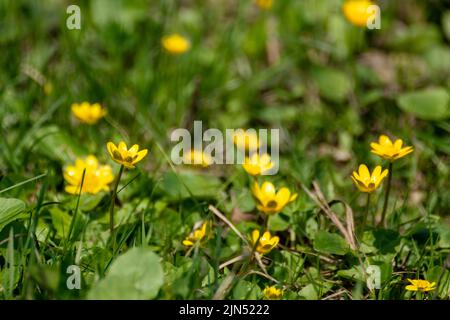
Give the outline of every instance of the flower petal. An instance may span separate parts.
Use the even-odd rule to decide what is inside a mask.
[[[147,155],[148,151],[147,149],[144,149],[142,150],[137,153],[137,157],[133,160],[132,164],[135,164],[142,160],[146,155]]]
[[[387,169],[385,169],[381,174],[378,179],[381,181],[382,180],[389,174],[389,170]]]
[[[251,190],[253,195],[258,201],[262,202],[262,197],[263,199],[259,185],[256,181],[255,181],[251,187]]]
[[[266,181],[262,184],[261,189],[262,194],[266,197],[269,196],[274,196],[275,194],[275,188],[273,184],[270,182]]]
[[[361,164],[359,167],[359,174],[362,180],[370,179],[370,173],[366,165],[365,164]]]
[[[382,167],[378,165],[379,166],[376,166],[371,175],[371,179],[372,181],[376,181],[378,180],[382,170]]]
[[[283,207],[287,204],[290,198],[291,194],[289,189],[285,187],[282,187],[277,193],[275,197],[278,206]]]
[[[258,242],[259,238],[260,235],[259,230],[255,229],[254,231],[253,229],[252,236],[252,242],[254,246],[257,242]]]
[[[139,145],[137,144],[135,144],[127,151],[133,155],[139,151]]]
[[[409,154],[414,151],[413,147],[409,146],[410,147],[406,147],[400,150],[400,151],[396,158],[401,158]]]
[[[379,140],[379,144],[382,145],[386,146],[390,146],[392,145],[392,141],[391,140],[388,136],[384,135],[380,135]]]
[[[108,142],[107,145],[107,149],[111,157],[114,158],[114,151],[118,149],[117,148],[116,145],[112,142]]]
[[[358,173],[355,171],[354,172],[353,170],[352,175],[356,180],[362,180]]]
[[[412,285],[408,285],[404,288],[406,288],[406,290],[411,291],[418,291],[418,288],[416,286]]]
[[[125,142],[124,141],[120,141],[117,148],[118,148],[120,152],[126,152],[127,150],[127,146]]]
[[[73,194],[78,194],[79,192],[79,187],[74,185],[68,185],[65,187],[65,191],[68,193]]]
[[[398,150],[400,150],[401,149],[403,144],[403,140],[401,139],[397,139],[394,144],[394,148]]]

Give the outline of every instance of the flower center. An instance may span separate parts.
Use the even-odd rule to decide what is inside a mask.
[[[270,208],[276,208],[277,206],[277,202],[275,200],[271,200],[267,203],[267,207]]]
[[[114,150],[113,153],[114,158],[120,160],[122,160],[122,156],[120,152],[118,150]]]

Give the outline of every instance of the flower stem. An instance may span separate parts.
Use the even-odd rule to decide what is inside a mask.
[[[393,162],[390,162],[389,165],[389,169],[387,186],[382,213],[381,219],[379,225],[384,226],[384,223],[387,209],[389,197],[390,193],[393,170]]]
[[[117,191],[120,180],[123,172],[124,167],[122,164],[115,182],[111,200],[109,215],[110,213],[110,234],[112,241],[113,247],[113,251],[115,251],[116,241],[114,231],[114,211],[115,201],[117,197]]]
[[[366,208],[365,213],[363,217],[362,228],[363,230],[365,227],[367,222],[367,218],[369,214],[370,202],[371,197],[371,193],[367,193],[367,197]]]
[[[263,218],[264,220],[263,224],[264,228],[263,232],[266,232],[264,231],[268,230],[269,215],[267,214],[263,214]]]

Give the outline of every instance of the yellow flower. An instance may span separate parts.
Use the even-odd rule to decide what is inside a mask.
[[[412,284],[405,286],[406,290],[411,291],[417,291],[426,292],[430,291],[435,290],[436,286],[436,283],[434,282],[430,283],[429,281],[425,280],[418,280],[406,279]]]
[[[261,9],[266,10],[267,10],[271,9],[273,4],[273,0],[255,0],[256,5]]]
[[[135,164],[139,162],[147,155],[148,151],[147,149],[142,149],[144,150],[139,151],[139,145],[135,144],[128,150],[125,142],[121,141],[117,147],[114,143],[110,142],[107,143],[107,149],[112,159],[116,162],[130,169],[135,168]]]
[[[82,102],[81,104],[75,103],[71,105],[72,112],[76,118],[83,122],[91,125],[97,123],[100,119],[106,115],[107,112],[99,103],[91,104],[88,102]]]
[[[254,197],[258,200],[257,209],[267,214],[273,214],[281,212],[287,204],[293,201],[297,198],[297,194],[291,194],[290,190],[285,187],[281,188],[277,193],[275,187],[272,183],[266,181],[260,187],[256,181],[255,181],[251,189]]]
[[[380,135],[378,143],[372,142],[370,145],[372,149],[371,152],[380,156],[385,159],[392,161],[396,160],[405,156],[410,153],[414,150],[412,146],[402,147],[404,142],[400,139],[398,139],[393,143],[390,138],[385,135]]]
[[[65,191],[71,194],[76,194],[80,193],[80,187],[82,183],[81,193],[85,193],[96,194],[101,191],[109,191],[109,185],[114,179],[112,168],[108,165],[100,165],[96,157],[92,155],[90,155],[83,159],[77,159],[74,165],[70,165],[65,168],[63,176],[67,183]],[[83,172],[86,168],[84,179],[83,178]]]
[[[255,152],[250,158],[246,157],[244,162],[242,166],[244,166],[243,167],[247,173],[253,176],[259,175],[264,173],[271,169],[274,165],[269,155],[268,154],[264,154],[260,157],[258,152]]]
[[[200,228],[194,230],[182,243],[186,246],[192,246],[197,242],[202,241],[205,237],[207,233],[208,223],[207,221],[203,223]]]
[[[233,134],[232,139],[233,137],[233,142],[239,149],[246,150],[254,150],[258,149],[261,145],[261,141],[259,139],[257,134],[253,131],[238,130]]]
[[[209,166],[212,164],[212,160],[210,156],[201,151],[197,150],[190,150],[184,156],[184,163],[186,164],[190,164],[196,166],[200,166],[204,168]]]
[[[270,300],[276,300],[280,299],[283,295],[283,291],[282,290],[277,288],[274,286],[268,286],[270,287],[266,287],[263,291],[264,298]]]
[[[342,9],[345,16],[348,21],[353,24],[359,27],[363,27],[367,26],[367,20],[371,17],[372,13],[367,9],[375,3],[368,0],[347,0],[343,5]]]
[[[51,82],[46,82],[43,87],[44,93],[47,95],[51,95],[53,91],[53,86]]]
[[[264,232],[264,233],[260,238],[260,232],[257,230],[253,230],[251,240],[252,248],[255,247],[255,250],[261,254],[265,254],[270,252],[273,248],[277,246],[279,242],[279,237],[277,236],[271,236],[270,232],[268,231]]]
[[[386,169],[382,172],[382,166],[376,166],[371,175],[366,165],[362,164],[359,167],[358,172],[354,171],[353,172],[351,177],[354,182],[358,188],[362,192],[371,193],[375,191],[379,186],[384,178],[388,175],[389,171],[390,170]]]
[[[172,54],[177,55],[183,54],[189,50],[191,46],[189,41],[184,37],[178,34],[170,34],[172,35],[164,36],[162,39],[162,44],[165,50]]]

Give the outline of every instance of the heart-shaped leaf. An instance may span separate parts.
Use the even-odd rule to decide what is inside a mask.
[[[28,217],[28,215],[24,213],[26,207],[24,202],[20,200],[12,198],[0,198],[0,231],[8,224],[15,220],[26,217]]]
[[[100,299],[98,300],[113,299],[125,300],[134,299],[152,299],[156,297],[163,283],[164,277],[163,270],[161,265],[159,256],[149,249],[141,248],[134,248],[119,257],[113,263],[107,275],[94,286],[88,295],[88,299]]]
[[[428,89],[406,93],[399,96],[397,100],[398,106],[405,111],[413,114],[420,119],[429,120],[443,120],[449,116],[449,94],[444,88],[430,88]]]
[[[331,233],[324,231],[319,231],[316,235],[314,241],[314,249],[321,252],[329,254],[344,255],[349,251],[349,247],[347,243],[344,238],[339,235]]]

